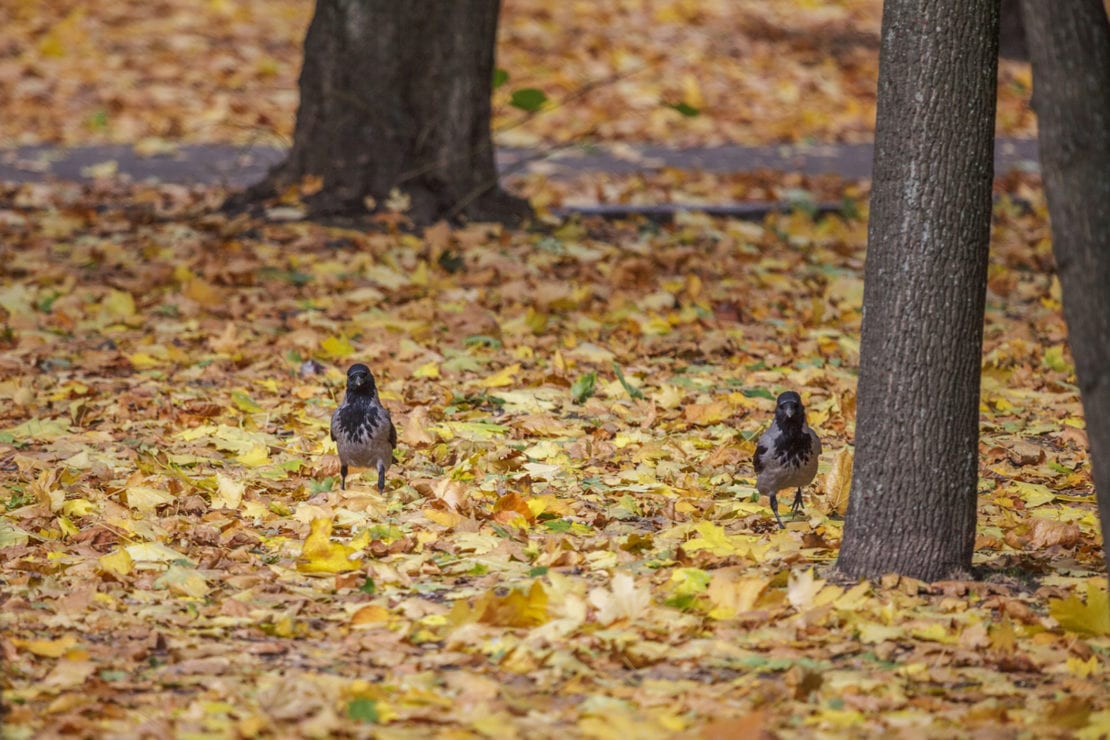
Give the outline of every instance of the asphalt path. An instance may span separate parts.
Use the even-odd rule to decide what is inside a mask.
[[[812,174],[835,174],[850,179],[864,179],[870,176],[873,149],[870,143],[852,144],[771,146],[767,147],[725,146],[677,149],[651,145],[575,146],[552,150],[498,149],[497,156],[502,178],[523,173],[542,173],[554,178],[566,178],[593,172],[632,174],[674,168],[722,173],[766,170]],[[126,145],[103,145],[62,149],[42,145],[0,150],[0,182],[87,181],[102,177],[118,177],[137,182],[153,180],[181,184],[218,184],[238,189],[260,180],[271,166],[281,161],[285,150],[275,147],[237,147],[220,144],[189,144],[151,154]],[[1035,140],[999,140],[996,144],[996,173],[1001,174],[1017,169],[1037,171],[1038,164]]]

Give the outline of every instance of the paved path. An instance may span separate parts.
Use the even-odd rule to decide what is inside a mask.
[[[833,173],[852,179],[868,178],[871,170],[872,144],[755,147],[733,146],[674,149],[659,146],[618,144],[610,146],[565,148],[543,154],[533,150],[501,149],[497,154],[503,176],[519,172],[542,172],[556,178],[591,172],[634,173],[669,167],[717,172],[738,172],[765,169],[816,174]],[[186,184],[222,184],[241,188],[258,180],[285,154],[283,149],[268,147],[238,147],[216,144],[181,146],[166,154],[143,156],[127,145],[110,145],[60,149],[39,146],[0,150],[0,181],[84,180],[113,171],[137,181],[149,179]],[[999,140],[996,147],[996,172],[1001,173],[1016,169],[1037,170],[1037,142],[1030,140]]]

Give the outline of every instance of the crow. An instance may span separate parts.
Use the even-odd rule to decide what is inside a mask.
[[[346,396],[333,415],[331,421],[331,438],[336,442],[341,465],[341,487],[344,491],[349,466],[377,469],[378,474],[378,491],[385,492],[385,474],[393,460],[393,451],[396,446],[396,431],[388,411],[380,402],[374,378],[369,368],[365,364],[357,363],[350,367],[347,373]]]
[[[754,457],[754,466],[757,476],[756,484],[758,493],[768,495],[771,508],[780,528],[785,528],[778,512],[777,494],[780,490],[793,487],[797,488],[792,507],[795,516],[803,510],[802,488],[812,482],[817,471],[821,445],[819,437],[806,423],[805,411],[800,395],[792,390],[780,394],[777,400],[774,420],[768,430],[759,438]]]

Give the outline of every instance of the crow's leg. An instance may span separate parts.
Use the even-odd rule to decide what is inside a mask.
[[[348,464],[341,464],[340,473],[341,471],[341,489],[345,491],[345,480],[348,474]]]
[[[378,479],[377,486],[380,493],[384,492],[385,486],[385,467],[384,463],[379,463],[377,467],[378,473]]]
[[[771,492],[769,495],[770,506],[780,529],[786,529],[781,519],[777,509],[777,492]]]
[[[802,488],[800,486],[796,491],[796,492],[792,506],[792,513],[795,518],[803,511],[804,504]]]

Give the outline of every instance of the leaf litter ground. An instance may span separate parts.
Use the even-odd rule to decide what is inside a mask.
[[[414,236],[215,215],[220,192],[167,186],[29,184],[0,190],[3,257],[0,441],[0,566],[5,736],[312,736],[665,737],[687,734],[1009,734],[1101,736],[1110,728],[1110,625],[1085,440],[1038,182],[1014,175],[998,187],[983,372],[978,580],[929,585],[893,577],[854,585],[829,576],[841,535],[851,457],[866,210],[866,190],[850,183],[795,181],[817,200],[848,194],[845,215],[813,219],[803,209],[756,223],[681,214],[673,224],[572,222],[530,232],[438,226]],[[804,515],[779,532],[752,487],[751,453],[778,390],[800,389],[827,449]],[[398,461],[381,496],[369,471],[341,491],[327,425],[352,361],[370,363],[399,430]],[[667,181],[676,199],[698,197],[705,180]],[[660,184],[632,179],[612,186],[629,196]],[[520,185],[539,201],[562,197],[531,180]]]
[[[494,94],[495,128],[499,145],[534,147],[597,141],[664,142],[673,146],[870,141],[874,128],[881,0],[616,0],[609,2],[552,3],[541,0],[505,0],[499,30],[497,61],[510,77]],[[118,0],[90,4],[73,0],[11,0],[0,28],[0,141],[1,145],[126,143],[142,155],[173,154],[178,141],[286,145],[291,141],[304,36],[314,5],[303,0],[216,0],[202,2]],[[1029,105],[1031,78],[1029,64],[1001,60],[997,125],[1000,136],[1031,138],[1036,124]],[[550,101],[541,115],[530,116],[509,105],[514,91],[540,89]],[[699,114],[688,118],[674,109],[683,106]]]
[[[781,199],[800,203],[799,212],[757,224],[682,215],[674,225],[574,223],[540,233],[433,229],[421,236],[373,235],[294,223],[230,222],[210,212],[220,193],[175,187],[31,186],[3,188],[0,386],[11,400],[0,412],[0,566],[5,736],[96,735],[637,736],[779,734],[977,733],[1100,736],[1108,732],[1108,611],[1082,426],[1037,183],[1014,178],[1000,185],[984,359],[978,581],[927,585],[895,579],[863,584],[831,582],[851,461],[865,191],[833,179],[664,172],[640,178],[520,179],[515,185],[541,209],[579,202],[640,203]],[[502,20],[498,60],[511,79],[494,93],[499,144],[547,147],[587,139],[691,145],[867,140],[872,132],[880,2],[659,2],[558,5],[510,0]],[[74,3],[15,3],[0,34],[0,138],[8,144],[128,142],[142,155],[173,153],[177,142],[288,142],[308,3]],[[805,517],[777,533],[753,491],[749,456],[779,388],[802,389],[828,451]],[[340,493],[325,429],[349,361],[373,365],[403,440],[385,497],[366,475]],[[1017,137],[1033,133],[1028,65],[1001,63],[998,132]],[[526,117],[507,104],[516,89],[535,86],[563,105]],[[845,218],[810,219],[806,204],[845,197]]]

